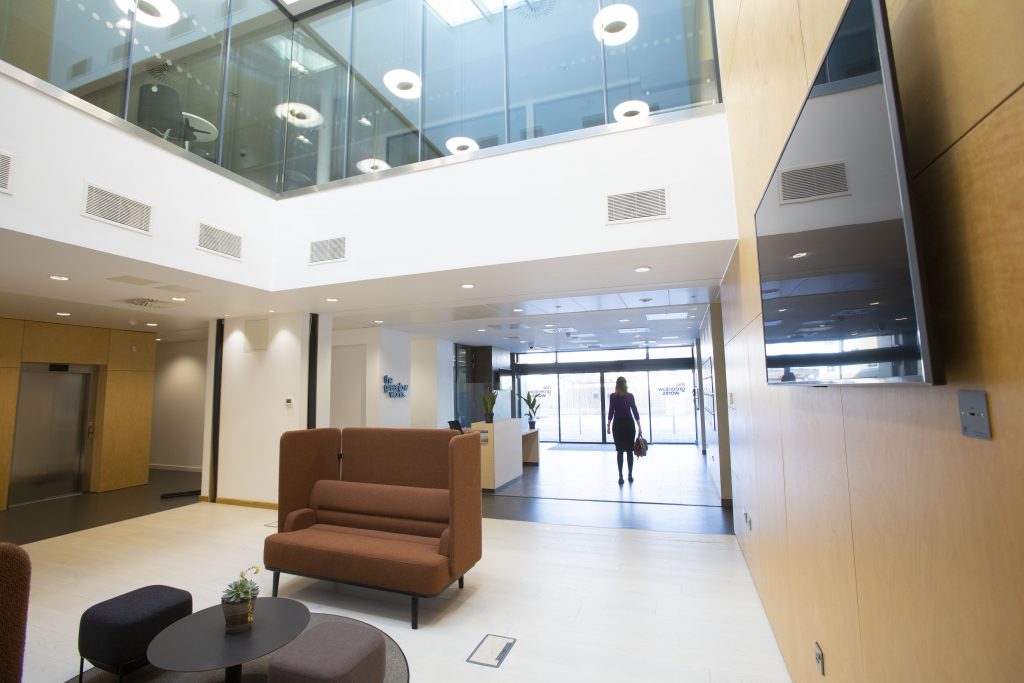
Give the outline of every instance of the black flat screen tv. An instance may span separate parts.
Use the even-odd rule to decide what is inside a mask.
[[[768,383],[775,384],[816,385],[843,384],[941,384],[926,323],[924,290],[909,199],[899,105],[883,0],[850,0],[755,215]]]

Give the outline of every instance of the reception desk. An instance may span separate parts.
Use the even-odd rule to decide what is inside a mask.
[[[471,430],[481,432],[481,477],[483,490],[491,492],[521,477],[523,448],[522,435],[522,419],[508,419],[498,420],[492,423],[476,422],[471,425]]]

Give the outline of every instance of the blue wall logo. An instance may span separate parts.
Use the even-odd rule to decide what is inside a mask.
[[[387,375],[383,375],[383,390],[390,398],[404,398],[409,388],[409,384],[402,384],[397,382],[391,377]]]

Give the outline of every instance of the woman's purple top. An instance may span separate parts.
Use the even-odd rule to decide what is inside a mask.
[[[624,395],[613,393],[609,397],[608,417],[608,421],[611,422],[615,416],[628,419],[630,411],[638,422],[640,418],[634,397],[630,392]]]

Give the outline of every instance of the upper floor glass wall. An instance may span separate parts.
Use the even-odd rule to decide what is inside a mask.
[[[629,4],[597,0],[354,0],[338,3],[299,22],[292,22],[269,0],[0,0],[0,58],[194,153],[274,191],[286,191],[445,156],[716,102],[720,99],[709,0],[630,0]]]

